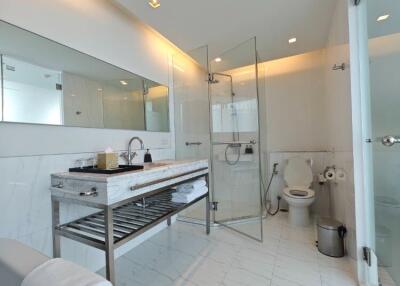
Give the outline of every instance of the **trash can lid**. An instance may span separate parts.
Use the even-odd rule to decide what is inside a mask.
[[[330,218],[319,218],[318,223],[317,223],[319,227],[320,227],[331,230],[336,230],[343,225],[342,223],[334,219]]]

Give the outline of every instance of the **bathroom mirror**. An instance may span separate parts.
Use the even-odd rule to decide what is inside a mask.
[[[1,63],[0,74],[0,90],[1,94],[0,107],[0,119],[4,122],[11,122],[99,128],[141,130],[164,132],[169,132],[169,120],[168,87],[134,74],[98,59],[35,34],[2,21],[0,21],[0,59]]]

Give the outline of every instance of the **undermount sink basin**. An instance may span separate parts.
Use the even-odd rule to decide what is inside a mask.
[[[88,166],[80,168],[70,168],[69,171],[70,172],[91,173],[104,174],[115,174],[120,173],[134,171],[141,170],[145,169],[143,165],[119,165],[119,167],[114,169],[98,169],[97,166]]]

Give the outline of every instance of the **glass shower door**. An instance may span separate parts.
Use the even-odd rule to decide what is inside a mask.
[[[369,54],[363,60],[364,68],[363,72],[369,72],[365,85],[365,90],[369,91],[369,96],[364,103],[366,113],[370,119],[370,135],[367,140],[369,148],[370,161],[368,165],[371,169],[369,179],[372,189],[371,199],[373,203],[370,208],[374,210],[374,219],[370,227],[372,246],[378,259],[379,274],[382,285],[400,285],[400,163],[400,86],[399,82],[400,74],[400,24],[398,20],[400,16],[400,3],[396,1],[383,1],[367,0],[361,2],[359,8],[366,20],[367,28],[365,35],[367,47],[363,47]],[[372,268],[371,271],[376,271],[376,266]]]
[[[217,203],[217,209],[215,213],[215,222],[223,225],[257,240],[262,240],[261,184],[260,179],[260,164],[259,105],[257,71],[256,42],[253,38],[210,61],[210,72],[209,81],[210,85],[211,123],[211,151],[213,171],[213,201]]]

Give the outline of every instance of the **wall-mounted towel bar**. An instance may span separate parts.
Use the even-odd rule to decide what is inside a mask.
[[[196,145],[198,146],[202,144],[202,142],[185,142],[186,147],[187,146]]]
[[[251,140],[249,141],[237,141],[221,142],[213,142],[212,145],[255,145],[256,143],[256,141],[255,140]]]

